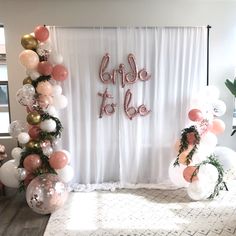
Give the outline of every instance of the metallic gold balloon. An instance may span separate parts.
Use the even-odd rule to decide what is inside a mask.
[[[38,43],[37,39],[33,36],[29,34],[24,35],[21,39],[21,42],[22,46],[26,49],[30,49],[30,50],[38,48],[37,47]]]
[[[23,81],[23,85],[28,84],[32,84],[32,79],[30,77],[26,77]]]
[[[25,147],[30,148],[40,148],[40,142],[35,140],[31,140],[27,143],[26,143]]]
[[[35,111],[28,113],[27,118],[27,122],[31,125],[36,125],[40,123],[41,121],[41,117],[39,113]]]

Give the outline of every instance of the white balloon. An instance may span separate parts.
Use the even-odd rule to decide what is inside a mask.
[[[169,171],[168,169],[169,174],[169,177],[172,183],[178,187],[188,187],[189,183],[184,179],[183,175],[183,171],[186,167],[186,166],[181,164],[177,165],[174,167],[173,165],[175,161],[176,160],[172,160],[169,166]]]
[[[56,109],[62,109],[66,107],[68,103],[68,102],[67,98],[63,95],[62,94],[60,95],[54,96],[53,99],[53,104]]]
[[[11,154],[14,159],[17,166],[20,164],[21,155],[22,149],[20,147],[16,147],[12,149]]]
[[[9,160],[2,165],[0,169],[0,179],[3,184],[8,187],[14,188],[18,188],[19,186],[19,181],[17,177],[18,175],[17,167],[14,160]]]
[[[41,74],[36,71],[31,71],[29,76],[31,76],[29,77],[33,80],[35,80],[41,76]]]
[[[218,159],[220,163],[223,167],[224,170],[227,171],[231,169],[236,169],[236,152],[229,148],[222,146],[217,146],[214,151],[214,152],[216,159]],[[236,176],[236,173],[235,174]]]
[[[30,141],[30,137],[28,133],[24,132],[22,132],[18,135],[18,139],[19,143],[24,144],[28,143]]]
[[[49,156],[53,153],[53,148],[50,146],[45,146],[47,147],[43,147],[42,150],[44,155]]]
[[[62,55],[54,51],[54,52],[51,53],[49,57],[49,62],[54,65],[57,64],[62,64],[63,63],[63,59]]]
[[[71,161],[71,153],[68,151],[63,149],[63,150],[60,151],[63,152],[64,152],[67,157],[68,161],[68,165]]]
[[[66,183],[70,182],[73,178],[74,176],[74,172],[73,168],[69,165],[66,165],[65,167],[61,169],[57,169],[56,171],[59,177],[62,181]]]
[[[194,200],[200,200],[207,199],[214,190],[214,186],[204,182],[205,181],[201,181],[197,180],[190,183],[187,189],[187,192],[190,198]]]
[[[215,86],[208,86],[204,87],[201,91],[200,89],[199,96],[200,97],[206,101],[208,101],[217,100],[219,97],[220,93],[219,89]]]
[[[58,114],[56,109],[53,105],[49,105],[46,109],[43,110],[48,113],[48,114],[52,116],[56,116],[57,118]]]
[[[56,130],[56,122],[52,119],[47,119],[45,120],[40,123],[40,127],[43,131],[50,132],[55,132]]]
[[[57,96],[62,94],[62,87],[61,86],[57,84],[57,85],[52,86],[52,94],[53,96]]]
[[[216,135],[211,132],[208,131],[208,132],[204,134],[201,138],[200,145],[203,144],[203,145],[208,146],[208,148],[212,147],[213,148],[215,147],[217,143],[217,139]]]
[[[216,167],[214,165],[210,164],[204,164],[206,165],[201,165],[199,169],[199,171],[197,175],[200,181],[210,182],[211,183],[216,184],[216,183],[218,179],[218,171]]]
[[[218,117],[219,117],[225,114],[226,110],[226,106],[225,102],[224,102],[221,100],[214,100],[216,101],[212,101],[211,105],[211,109],[213,114],[214,115]]]

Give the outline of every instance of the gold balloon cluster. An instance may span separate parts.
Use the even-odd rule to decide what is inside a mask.
[[[22,36],[21,41],[21,45],[26,49],[32,50],[36,49],[38,45],[38,41],[37,40],[34,36],[30,34],[25,34],[27,35]]]

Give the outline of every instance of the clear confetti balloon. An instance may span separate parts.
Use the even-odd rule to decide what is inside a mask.
[[[28,131],[28,127],[26,122],[20,120],[16,120],[12,122],[11,123],[9,127],[9,131],[10,135],[14,138],[17,138],[20,133],[22,132],[26,132]]]
[[[27,188],[26,195],[26,199],[28,204],[31,209],[37,213],[42,214],[48,214],[52,213],[57,210],[63,206],[68,196],[68,193],[66,185],[62,182],[61,181],[57,175],[53,174],[43,174],[39,176],[38,176],[31,181]]]

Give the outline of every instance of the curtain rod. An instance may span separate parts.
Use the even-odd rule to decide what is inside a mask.
[[[212,27],[207,25],[208,26],[56,26],[54,27],[63,28],[71,28],[88,29],[98,29],[103,28],[108,29],[125,28],[200,28],[207,27],[205,28]],[[48,25],[46,26],[50,26],[52,25]]]
[[[210,47],[209,42],[210,32],[211,26],[209,25],[207,25],[207,87],[209,84],[209,45]]]

